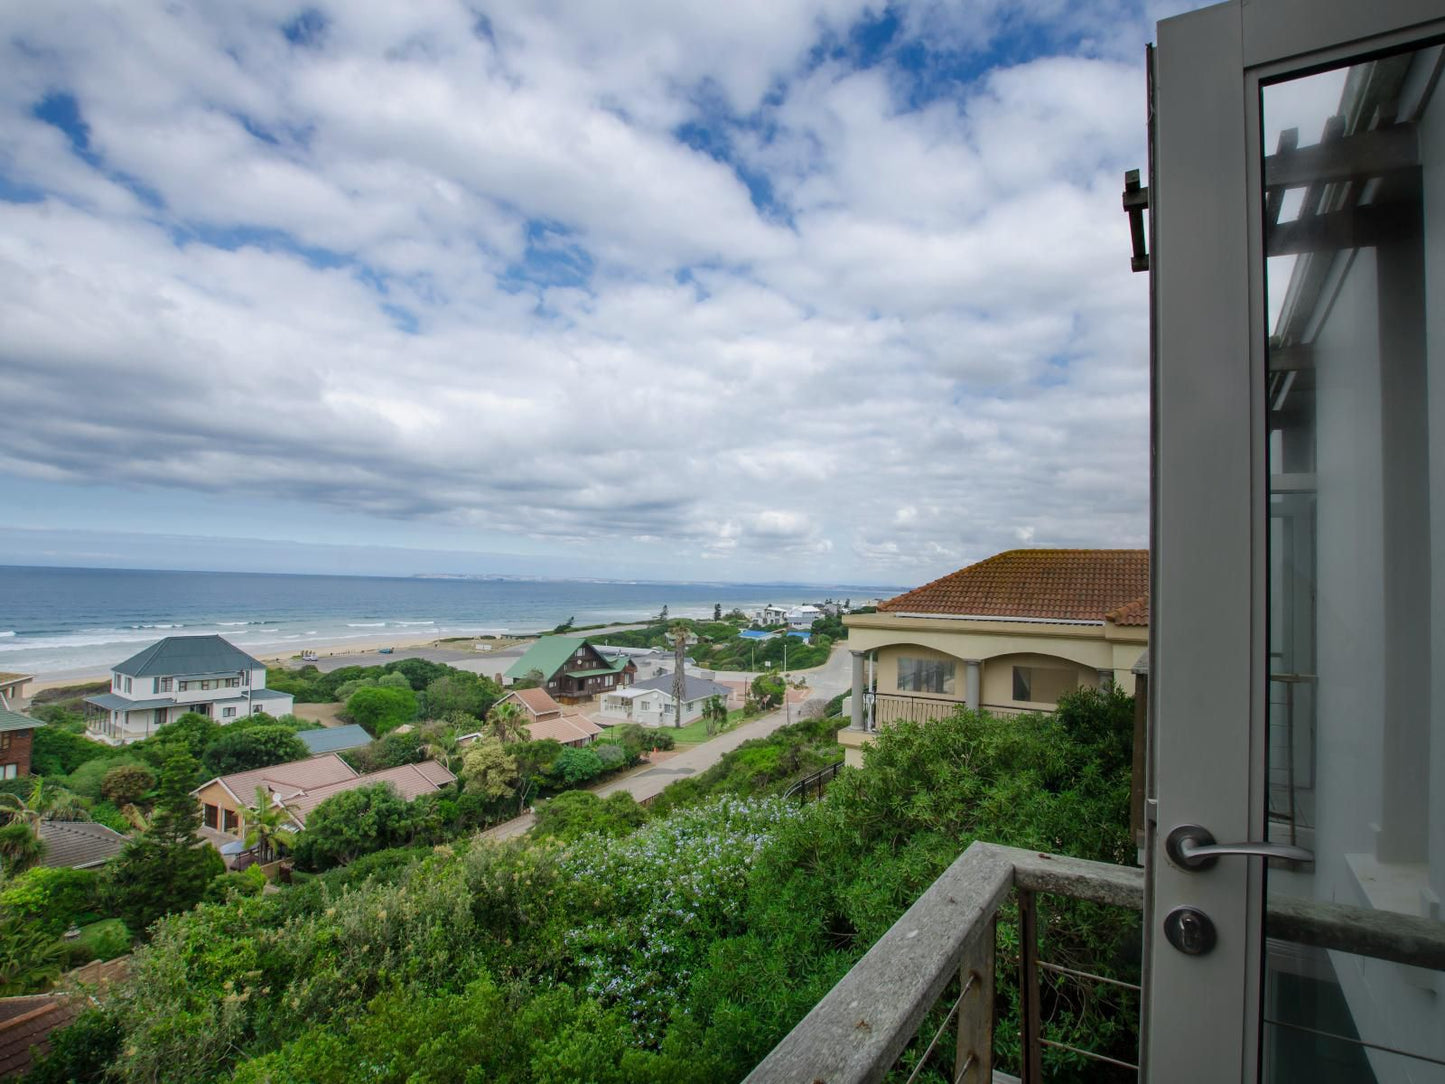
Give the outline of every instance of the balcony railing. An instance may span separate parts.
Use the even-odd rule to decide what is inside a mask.
[[[1039,971],[1048,970],[1085,981],[1136,986],[1039,960],[1035,896],[1042,892],[1139,911],[1143,904],[1143,871],[975,841],[746,1079],[753,1084],[784,1082],[843,1084],[880,1081],[893,1069],[942,995],[957,981],[959,994],[914,1065],[913,1080],[930,1064],[956,1084],[979,1084],[1011,1078],[993,1070],[996,918],[1011,893],[1017,893],[1020,924],[1021,1079],[1027,1084],[1042,1082],[1042,1048],[1062,1045],[1043,1038]],[[1135,1064],[1069,1047],[1077,1055],[1132,1069]],[[951,1063],[944,1048],[952,1047]]]

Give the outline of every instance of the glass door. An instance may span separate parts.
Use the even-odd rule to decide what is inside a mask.
[[[1441,975],[1411,956],[1417,938],[1445,940],[1438,902],[1445,883],[1445,580],[1445,231],[1445,94],[1438,91],[1443,47],[1426,42],[1263,82],[1259,94],[1266,327],[1265,434],[1268,462],[1268,564],[1267,839],[1308,847],[1314,862],[1266,869],[1266,918],[1281,911],[1331,925],[1302,936],[1266,936],[1263,962],[1262,1075],[1266,1081],[1329,1084],[1445,1080],[1445,1016]]]
[[[1237,0],[1161,22],[1153,69],[1150,203],[1155,347],[1150,728],[1146,812],[1145,988],[1142,1063],[1152,1081],[1445,1084],[1445,577],[1445,88],[1445,11],[1437,0]]]

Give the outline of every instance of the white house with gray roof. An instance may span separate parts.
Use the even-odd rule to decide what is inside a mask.
[[[265,688],[266,666],[220,636],[169,636],[113,667],[110,691],[85,698],[88,736],[108,744],[123,745],[150,737],[161,727],[190,711],[206,715],[223,725],[250,714],[264,713],[275,716],[292,712],[293,695]]]
[[[672,674],[663,674],[657,677],[602,694],[598,722],[615,724],[631,722],[646,726],[666,726],[675,724],[676,714]],[[682,716],[683,726],[699,718],[708,699],[718,695],[726,703],[731,691],[728,687],[707,679],[685,673],[685,685]]]

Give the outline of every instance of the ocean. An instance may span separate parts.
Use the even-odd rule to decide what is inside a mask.
[[[539,631],[573,618],[578,625],[638,621],[657,614],[665,604],[673,616],[708,617],[719,602],[725,610],[849,598],[857,605],[869,598],[897,593],[895,588],[835,586],[370,577],[0,566],[0,671],[18,671],[46,679],[103,671],[159,638],[170,635],[219,633],[245,651],[267,654],[395,636],[399,641]]]

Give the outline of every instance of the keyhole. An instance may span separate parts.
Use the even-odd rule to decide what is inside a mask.
[[[1164,921],[1164,930],[1167,940],[1179,951],[1188,955],[1197,956],[1206,954],[1212,950],[1217,940],[1217,930],[1209,916],[1199,909],[1191,907],[1179,907],[1170,912]]]

